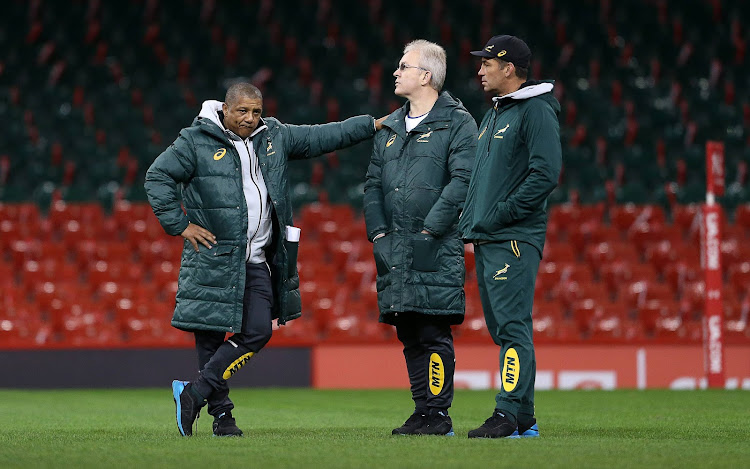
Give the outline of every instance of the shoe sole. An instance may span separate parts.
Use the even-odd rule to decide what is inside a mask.
[[[469,440],[470,439],[517,439],[521,437],[515,432],[513,434],[506,436],[474,436],[468,435]]]
[[[183,436],[187,436],[183,428],[181,420],[181,401],[180,396],[185,387],[187,383],[186,381],[173,380],[172,384],[173,396],[175,402],[176,412],[176,418],[178,429],[182,437]]]
[[[413,435],[424,436],[455,436],[455,434],[453,428],[451,428],[448,433],[442,434],[438,434],[420,433],[416,433]]]

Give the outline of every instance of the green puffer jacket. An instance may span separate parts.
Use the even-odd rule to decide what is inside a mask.
[[[534,246],[542,255],[545,240],[547,221],[547,198],[557,185],[562,163],[558,116],[561,107],[552,94],[553,82],[526,81],[519,90],[500,99],[494,98],[495,106],[486,113],[480,127],[477,155],[464,211],[460,223],[461,235],[467,240],[508,241],[514,240],[526,242]]]
[[[146,173],[145,188],[154,212],[167,233],[176,236],[183,232],[189,221],[206,228],[216,236],[218,244],[211,249],[201,246],[197,254],[188,240],[184,242],[176,304],[172,325],[183,330],[241,331],[245,277],[245,258],[248,222],[246,201],[243,192],[240,159],[235,147],[219,127],[208,118],[196,118],[191,126],[182,130],[177,140],[154,161]],[[296,243],[287,243],[284,238],[285,225],[293,226],[289,192],[287,160],[310,158],[351,145],[371,137],[375,133],[373,117],[359,116],[340,122],[309,126],[297,126],[284,124],[273,118],[264,118],[267,128],[251,138],[273,208],[273,237],[265,255],[271,271],[274,296],[273,316],[281,324],[301,316],[301,303],[296,262]],[[185,212],[180,207],[180,189]]]
[[[377,288],[381,322],[392,323],[397,313],[414,312],[437,315],[449,315],[454,323],[461,323],[466,308],[463,287],[465,278],[464,247],[457,230],[457,224],[465,199],[476,149],[477,124],[460,102],[447,92],[443,92],[426,118],[410,132],[406,132],[404,119],[410,109],[408,104],[391,114],[383,124],[384,129],[377,133],[365,184],[364,207],[368,236],[371,241],[381,232],[387,235],[374,241],[374,255],[377,268]],[[435,236],[419,234],[424,229]]]

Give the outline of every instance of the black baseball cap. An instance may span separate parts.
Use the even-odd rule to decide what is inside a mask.
[[[512,62],[515,66],[522,68],[528,68],[530,63],[531,55],[531,51],[527,44],[521,39],[515,36],[507,35],[499,35],[491,38],[482,50],[476,51],[471,51],[471,55],[487,58],[497,58],[508,62]]]

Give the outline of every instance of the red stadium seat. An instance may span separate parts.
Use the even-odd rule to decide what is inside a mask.
[[[345,271],[345,283],[351,291],[359,291],[365,283],[371,282],[375,279],[376,271],[374,260],[368,261],[360,261],[352,263]]]
[[[681,317],[680,306],[675,300],[647,300],[637,308],[638,314],[638,318],[645,330],[649,333],[653,333],[656,327],[657,320],[663,317]]]
[[[673,224],[679,227],[682,232],[686,233],[697,230],[700,230],[700,204],[690,204],[688,205],[677,205],[672,208],[672,216]]]
[[[558,328],[563,321],[565,307],[560,301],[552,300],[534,301],[532,310],[532,314],[534,333],[534,338],[536,342],[552,342],[556,340],[558,335]],[[488,339],[490,334],[487,334]]]
[[[548,262],[562,262],[575,263],[577,260],[577,254],[571,245],[566,243],[546,243],[544,247],[542,259]]]
[[[600,270],[600,276],[610,293],[616,293],[620,285],[627,281],[631,281],[634,262],[632,261],[621,259],[617,259],[602,264]]]
[[[649,282],[641,280],[627,283],[621,286],[618,293],[619,300],[624,302],[630,308],[636,308],[645,304],[647,300],[653,299],[664,300],[674,300],[674,293],[668,285],[663,284],[656,282]]]
[[[307,319],[303,316],[302,318],[289,322],[282,326],[278,326],[274,323],[273,338],[274,344],[290,344],[315,342],[319,340],[319,333],[315,323]]]
[[[473,316],[470,318],[466,318],[461,325],[456,326],[456,341],[468,343],[486,343],[491,344],[492,340],[489,333],[483,316]]]
[[[663,224],[659,223],[650,223],[645,222],[632,225],[630,229],[627,232],[627,239],[641,252],[645,251],[646,247],[665,238],[665,229]]]
[[[608,241],[594,244],[588,246],[585,252],[585,257],[587,262],[595,272],[600,272],[602,265],[606,263],[611,262],[617,259],[622,259],[631,261],[635,261],[639,260],[639,253],[633,245],[627,242],[615,241]]]
[[[151,281],[159,288],[164,288],[167,284],[178,280],[180,265],[181,264],[168,261],[161,261],[153,266],[151,273]]]
[[[560,278],[561,282],[576,282],[580,284],[588,284],[593,282],[594,276],[588,265],[581,263],[575,264],[567,264],[563,266],[562,272]]]
[[[696,265],[682,260],[677,260],[672,262],[667,263],[663,271],[664,278],[667,284],[675,291],[682,292],[686,283],[698,280],[702,276],[702,271],[700,265]]]
[[[655,223],[664,224],[666,218],[663,209],[656,205],[643,205],[625,204],[623,205],[615,205],[610,210],[610,217],[612,224],[618,228],[622,233],[626,232],[636,223],[647,223],[651,224]]]
[[[663,343],[699,343],[702,339],[702,327],[700,322],[683,320],[680,316],[674,316],[670,317],[661,317],[657,319],[654,334],[654,339]]]
[[[750,292],[750,260],[745,260],[747,261],[731,264],[727,270],[729,283],[735,290],[735,291],[740,298],[748,297],[748,293]]]
[[[611,225],[605,225],[598,221],[588,221],[572,228],[568,238],[570,242],[575,246],[576,252],[585,252],[586,248],[591,245],[606,241],[617,241],[621,238],[619,230],[615,227]]]
[[[98,260],[112,261],[117,262],[124,262],[133,260],[135,252],[129,244],[119,241],[98,241],[96,247],[96,255]]]
[[[350,262],[354,263],[359,253],[355,249],[355,245],[349,241],[339,241],[335,242],[327,243],[329,253],[333,263],[339,270],[345,270]]]
[[[563,302],[567,307],[571,307],[576,301],[590,299],[596,303],[608,301],[609,295],[603,283],[594,283],[570,281],[562,280],[558,286],[557,291],[554,297]]]
[[[744,229],[746,234],[750,229],[750,203],[746,203],[737,206],[735,210],[734,219],[734,223]]]
[[[361,327],[361,319],[354,315],[346,315],[333,318],[324,325],[323,341],[332,342],[360,342],[358,339],[361,334],[360,325]]]
[[[695,247],[688,244],[682,244],[676,245],[669,241],[664,240],[648,246],[645,252],[645,260],[651,264],[659,274],[663,274],[666,267],[669,263],[679,260],[695,263],[699,264],[701,259],[698,258],[699,252]]]
[[[544,292],[544,296],[549,296],[559,282],[563,273],[564,267],[572,264],[562,264],[554,262],[541,261],[536,280],[535,289]]]
[[[477,283],[474,281],[465,283],[465,291],[466,311],[465,313],[467,318],[483,317],[483,311]]]
[[[724,334],[726,343],[732,344],[736,343],[745,344],[750,344],[750,326],[748,320],[744,318],[738,319],[728,319],[724,321]]]

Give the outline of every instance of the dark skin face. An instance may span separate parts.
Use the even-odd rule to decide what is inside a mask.
[[[262,100],[254,97],[240,96],[235,102],[223,104],[224,122],[225,127],[244,139],[248,137],[255,131],[259,124],[262,113],[263,105]]]

